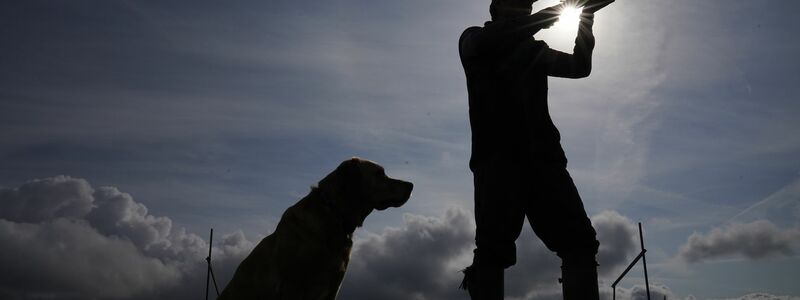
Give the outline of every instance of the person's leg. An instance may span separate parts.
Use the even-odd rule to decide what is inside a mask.
[[[514,173],[513,168],[494,167],[484,168],[474,173],[475,197],[476,237],[476,248],[474,252],[473,264],[464,271],[465,275],[462,287],[468,290],[472,300],[503,299],[503,275],[504,269],[516,263],[516,247],[515,242],[519,235],[524,221],[524,211],[519,200],[521,184],[519,176]]]
[[[585,211],[583,204],[576,188],[566,168],[558,165],[538,166],[533,179],[537,184],[532,192],[534,199],[526,202],[526,214],[534,231],[551,251],[555,251],[562,260],[562,276],[561,281],[565,300],[579,299],[584,300],[598,299],[597,268],[596,256],[599,244],[596,238],[596,233]]]

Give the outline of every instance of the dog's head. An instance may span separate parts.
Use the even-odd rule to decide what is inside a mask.
[[[412,183],[388,177],[383,167],[373,162],[357,158],[352,158],[341,163],[335,170],[320,181],[318,187],[326,201],[339,211],[346,222],[355,226],[361,226],[367,215],[375,209],[383,210],[389,207],[398,207],[402,205],[409,199],[413,187]]]

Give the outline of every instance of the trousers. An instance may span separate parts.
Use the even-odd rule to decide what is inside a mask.
[[[520,234],[526,217],[534,232],[543,242],[547,248],[562,258],[584,258],[593,260],[598,251],[599,243],[596,238],[596,233],[587,215],[575,185],[566,168],[566,163],[545,163],[520,164],[502,163],[487,164],[473,169],[474,183],[475,216],[477,224],[473,265],[484,265],[507,268],[516,263],[516,241]]]

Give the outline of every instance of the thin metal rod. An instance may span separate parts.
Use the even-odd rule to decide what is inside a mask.
[[[213,268],[209,268],[211,276],[212,281],[214,285],[217,297],[219,297],[220,294],[218,288],[217,284],[213,270]]]
[[[208,255],[206,259],[207,263],[207,271],[206,290],[205,299],[208,300],[209,282],[211,276],[213,276],[213,272],[211,268],[211,264],[210,261],[212,248],[213,236],[213,228],[211,228],[210,233],[209,246],[209,250]],[[215,289],[216,287],[216,280],[215,282]]]
[[[612,286],[612,300],[616,300],[616,295],[615,286]]]
[[[644,255],[644,252],[640,252],[637,256],[628,266],[624,271],[616,280],[611,286],[615,288],[616,286],[619,282],[632,268]]]
[[[642,253],[641,251],[642,256],[643,266],[645,279],[647,295],[647,299],[650,300],[649,280],[648,275],[646,263],[646,259],[644,254],[646,251],[644,245],[642,227],[642,225],[640,221],[638,224],[639,230],[640,242]]]

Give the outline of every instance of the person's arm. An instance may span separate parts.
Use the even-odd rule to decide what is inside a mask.
[[[589,76],[592,66],[592,53],[595,43],[595,39],[593,35],[592,28],[594,20],[594,14],[590,13],[582,13],[578,32],[573,50],[573,54],[569,54],[547,48],[548,53],[546,55],[547,74],[550,76],[568,78],[581,78]]]
[[[614,2],[616,1],[614,0],[579,0],[579,4],[575,6],[580,6],[584,7],[583,12],[586,13],[594,13],[609,5]],[[568,0],[571,1],[576,1],[574,0]]]
[[[488,23],[483,28],[475,27],[467,29],[462,35],[459,43],[462,51],[462,55],[475,55],[499,48],[503,48],[509,43],[517,42],[520,38],[529,37],[541,30],[550,27],[558,20],[559,10],[562,5],[560,4],[555,6],[544,9],[534,14],[508,20],[498,21]]]

